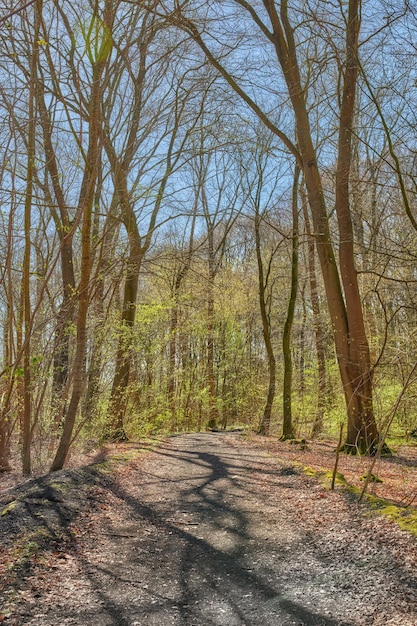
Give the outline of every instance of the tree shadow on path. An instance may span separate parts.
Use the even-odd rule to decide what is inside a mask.
[[[214,439],[211,450],[206,437],[195,436],[187,447],[159,449],[156,455],[169,461],[169,468],[160,460],[158,467],[159,479],[155,473],[151,474],[152,494],[143,499],[125,490],[120,484],[114,482],[106,485],[131,511],[132,535],[138,522],[142,532],[142,537],[134,538],[127,552],[130,556],[128,580],[119,570],[98,571],[91,563],[84,562],[83,566],[115,624],[163,625],[167,624],[202,625],[275,625],[348,626],[353,623],[325,616],[286,596],[280,583],[279,562],[275,568],[262,566],[262,557],[265,547],[251,534],[249,514],[239,504],[249,496],[245,483],[248,471],[237,454],[228,449],[222,454],[215,452],[219,443]],[[135,604],[124,605],[113,592],[128,585],[146,589],[146,593],[139,593]],[[267,545],[268,549],[274,548],[279,555],[280,546]],[[104,577],[109,587],[98,584]]]

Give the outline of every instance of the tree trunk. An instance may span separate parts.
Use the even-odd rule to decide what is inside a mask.
[[[261,220],[258,207],[256,207],[256,212],[254,221],[256,254],[258,270],[258,291],[264,343],[267,355],[268,373],[268,389],[266,402],[258,431],[260,435],[269,436],[272,410],[276,389],[276,362],[273,347],[271,334],[270,317],[267,305],[267,295],[266,291],[267,283],[267,279],[264,275],[264,271],[261,247],[260,224]]]
[[[100,59],[101,50],[97,54],[98,60],[93,62],[89,117],[89,141],[79,203],[82,216],[80,280],[78,288],[78,310],[76,328],[76,343],[73,367],[72,388],[71,398],[65,416],[62,433],[56,454],[51,467],[51,471],[59,470],[64,466],[70,446],[78,408],[85,382],[85,361],[87,337],[87,315],[90,301],[89,292],[89,285],[91,273],[91,234],[93,207],[100,160],[101,144],[101,84],[102,76],[109,51],[106,47],[106,54]],[[102,46],[107,46],[109,42],[103,42]]]
[[[28,155],[24,211],[24,222],[25,244],[22,279],[22,300],[24,324],[23,371],[23,420],[22,443],[22,469],[24,475],[29,475],[31,471],[32,409],[31,370],[31,315],[30,282],[31,238],[31,219],[33,196],[35,156],[36,128],[35,109],[35,96],[37,76],[38,43],[42,4],[41,0],[37,0],[34,9],[34,27],[31,62],[30,67],[31,74],[29,86],[28,105],[28,114],[29,118],[27,148]]]
[[[308,269],[310,288],[310,295],[313,314],[313,322],[317,360],[318,390],[316,418],[313,423],[311,435],[313,437],[317,436],[323,430],[324,416],[327,392],[326,377],[326,355],[324,339],[324,332],[322,326],[319,297],[317,283],[315,249],[315,242],[311,232],[310,219],[308,214],[307,199],[302,191],[302,205],[305,229],[307,236],[308,260]]]
[[[372,369],[368,342],[366,334],[361,299],[354,260],[354,239],[350,205],[350,192],[349,185],[352,157],[352,135],[358,68],[358,40],[360,25],[360,0],[350,0],[346,36],[346,61],[340,119],[338,150],[338,159],[336,175],[336,210],[340,236],[339,259],[341,275],[345,296],[348,327],[349,361],[346,365],[349,376],[349,387],[345,387],[345,394],[350,410],[345,448],[352,452],[375,452],[378,444],[379,435],[374,417],[372,395]]]
[[[313,144],[305,98],[300,76],[293,30],[288,19],[286,2],[281,3],[281,19],[277,13],[276,4],[271,0],[263,0],[270,17],[275,36],[274,43],[287,85],[295,116],[297,136],[302,164],[312,216],[318,254],[321,266],[329,311],[332,323],[335,346],[348,415],[348,426],[346,449],[351,452],[375,452],[378,441],[378,432],[373,412],[372,393],[372,371],[354,262],[352,225],[349,204],[349,183],[352,127],[356,85],[359,23],[359,0],[349,0],[346,41],[346,62],[340,118],[336,188],[336,207],[340,236],[340,271],[345,295],[344,299],[332,244],[321,177],[318,169],[316,152]]]
[[[105,333],[103,332],[106,316],[104,308],[105,295],[104,294],[105,278],[109,273],[113,256],[115,239],[118,232],[118,223],[114,218],[114,207],[111,205],[107,225],[103,229],[105,233],[102,242],[102,249],[100,252],[100,260],[97,265],[96,274],[92,280],[96,286],[94,290],[94,295],[92,304],[94,313],[94,319],[93,342],[87,380],[83,412],[88,420],[91,421],[99,414],[98,408],[100,405],[98,396],[100,392],[100,380],[103,364],[103,346],[105,342]],[[114,290],[108,304],[108,308],[114,297]],[[93,242],[94,240],[94,226],[93,228]]]
[[[8,377],[7,384],[3,381],[0,401],[1,405],[0,414],[0,473],[4,472],[11,471],[10,458],[10,440],[12,429],[10,405],[10,401],[14,384],[14,378],[12,377]]]
[[[115,370],[109,405],[109,420],[107,437],[111,440],[117,440],[121,441],[127,438],[124,428],[124,420],[128,399],[128,389],[130,373],[132,333],[136,314],[136,304],[142,256],[143,252],[140,246],[140,238],[133,210],[132,212],[132,221],[124,222],[130,240],[130,251],[125,282],[121,323],[121,331],[116,359]]]
[[[286,320],[284,326],[282,343],[283,347],[284,370],[283,393],[283,426],[281,440],[294,438],[294,432],[292,418],[292,367],[291,344],[291,334],[294,316],[298,285],[298,250],[299,230],[298,207],[297,199],[298,197],[298,184],[300,169],[296,164],[295,168],[292,195],[292,252],[291,275],[291,288]]]
[[[208,429],[216,429],[218,419],[216,401],[216,384],[215,375],[214,352],[214,319],[215,315],[214,300],[215,262],[214,251],[214,234],[212,225],[210,224],[208,230],[208,274],[207,297],[207,374],[208,396]]]
[[[0,473],[11,471],[10,460],[10,448],[9,444],[10,438],[10,431],[9,424],[6,418],[2,414],[0,417]]]
[[[8,252],[5,260],[4,279],[6,303],[3,324],[3,368],[11,370],[9,375],[4,374],[1,381],[0,412],[0,471],[7,471],[11,470],[10,459],[10,439],[13,427],[11,410],[11,399],[16,380],[15,374],[11,365],[13,360],[13,320],[14,316],[12,260],[12,253],[11,255],[14,224],[14,213],[11,209],[9,216],[7,243],[7,248]]]
[[[36,83],[36,100],[38,108],[46,159],[46,166],[52,185],[54,201],[51,196],[50,210],[60,242],[60,253],[62,288],[62,300],[57,317],[54,351],[52,389],[52,407],[56,431],[61,421],[64,410],[63,401],[63,394],[68,378],[70,343],[70,336],[75,318],[75,295],[76,288],[73,261],[73,231],[68,212],[68,205],[61,184],[62,177],[59,170],[58,163],[52,139],[53,128],[45,100],[44,86],[41,80]],[[55,209],[55,202],[59,210]]]

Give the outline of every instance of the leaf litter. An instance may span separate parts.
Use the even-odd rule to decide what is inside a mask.
[[[398,626],[414,626],[417,622],[417,541],[389,518],[373,514],[368,502],[359,505],[357,497],[338,483],[337,491],[330,491],[319,477],[333,468],[334,453],[331,442],[317,442],[302,450],[274,439],[230,433],[199,433],[169,438],[152,451],[143,453],[138,445],[122,445],[108,449],[108,455],[126,456],[130,460],[106,466],[106,461],[37,478],[0,495],[1,509],[10,509],[0,517],[0,576],[0,620],[6,624],[104,626],[185,624],[194,626],[220,624],[343,626],[394,624]],[[416,465],[412,448],[395,459],[383,460],[375,473],[384,481],[370,485],[375,494],[398,504],[409,497]],[[359,488],[369,459],[340,457],[339,469],[348,484]]]

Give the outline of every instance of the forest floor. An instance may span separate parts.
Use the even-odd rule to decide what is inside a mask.
[[[202,626],[219,625],[324,626],[417,626],[417,538],[400,529],[395,519],[412,530],[416,523],[417,449],[405,446],[393,457],[379,461],[372,472],[384,482],[370,484],[375,496],[369,501],[358,503],[358,491],[363,485],[361,477],[369,467],[369,459],[340,456],[339,470],[343,475],[332,492],[329,488],[329,473],[333,469],[335,443],[322,441],[305,448],[252,435],[228,432],[177,435],[150,445],[143,443],[110,446],[94,462],[10,486],[11,477],[4,477],[7,488],[0,493],[0,621],[14,626],[160,626],[173,625]]]

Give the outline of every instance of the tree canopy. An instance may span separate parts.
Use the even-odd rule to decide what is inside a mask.
[[[12,449],[20,451],[25,474],[35,466],[62,468],[74,441],[83,445],[135,437],[143,433],[243,426],[284,437],[337,434],[340,422],[347,422],[345,451],[374,454],[384,449],[387,432],[407,438],[417,430],[413,401],[415,391],[416,333],[416,69],[417,13],[409,2],[397,0],[186,1],[77,0],[70,2],[35,0],[17,5],[7,1],[0,10],[2,41],[0,91],[0,246],[3,260],[0,277],[1,352],[0,469],[9,470]]]

